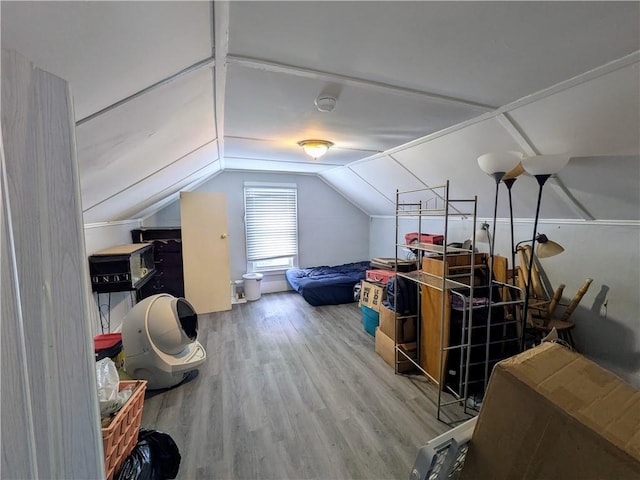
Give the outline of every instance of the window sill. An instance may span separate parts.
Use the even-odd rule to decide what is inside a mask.
[[[251,273],[259,273],[263,275],[263,276],[267,276],[284,275],[286,271],[288,268],[284,269],[270,270],[255,270]]]

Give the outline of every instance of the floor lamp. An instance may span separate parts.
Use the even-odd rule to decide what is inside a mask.
[[[527,317],[533,266],[535,254],[535,247],[537,236],[537,229],[539,218],[543,187],[546,182],[550,177],[563,169],[569,161],[569,155],[538,155],[523,159],[522,163],[525,171],[535,177],[539,186],[532,239],[531,255],[529,256],[527,280],[525,284],[525,294],[523,310],[521,331],[522,331],[520,350],[524,352],[525,346],[525,337],[526,321]]]
[[[484,388],[486,389],[489,374],[488,367],[489,363],[490,327],[493,297],[493,271],[495,240],[496,221],[499,190],[499,184],[506,173],[514,169],[521,162],[523,155],[521,152],[509,151],[504,152],[488,153],[480,156],[477,160],[479,166],[483,171],[494,179],[495,183],[495,192],[493,218],[492,232],[490,236],[492,240],[489,244],[489,291],[488,296],[487,329],[486,356],[484,382]]]
[[[516,249],[514,231],[513,202],[512,204],[512,187],[518,176],[525,172],[521,161],[517,166],[503,176],[502,180],[508,191],[510,223],[511,247],[511,258],[512,280],[512,285],[516,287],[515,272],[515,261]]]

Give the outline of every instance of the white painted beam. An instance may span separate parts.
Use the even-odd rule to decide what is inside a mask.
[[[400,95],[417,98],[424,98],[441,102],[469,106],[483,110],[493,110],[497,107],[459,98],[437,94],[430,92],[398,86],[350,76],[291,65],[245,56],[231,54],[227,56],[227,60],[230,64],[250,68],[262,70],[270,72],[281,73],[309,78],[336,81],[341,83],[374,89],[390,91]]]
[[[214,116],[214,127],[216,136],[218,139],[218,157],[220,161],[221,168],[224,169],[225,164],[224,157],[224,123],[226,83],[227,71],[227,61],[229,37],[229,24],[230,6],[228,1],[217,1],[212,2],[213,6],[212,18],[214,38],[214,55],[215,61],[213,95],[215,103]]]

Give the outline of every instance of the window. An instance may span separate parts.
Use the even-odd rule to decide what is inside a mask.
[[[244,187],[245,211],[245,225],[247,264],[248,271],[260,272],[282,270],[297,266],[298,243],[297,238],[297,186],[293,184],[270,184],[245,182]]]

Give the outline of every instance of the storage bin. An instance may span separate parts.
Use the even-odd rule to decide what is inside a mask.
[[[123,368],[124,364],[124,354],[121,333],[109,333],[105,334],[101,334],[94,337],[94,348],[96,361],[109,357],[114,363],[117,369]]]
[[[109,333],[105,334],[101,334],[94,336],[94,349],[96,362],[104,358],[109,357],[115,361],[116,357],[122,352],[122,337],[121,333]]]
[[[131,386],[133,390],[132,395],[121,409],[116,413],[108,427],[102,429],[103,446],[105,461],[105,471],[107,480],[111,480],[122,465],[124,461],[130,454],[137,443],[139,430],[141,422],[144,398],[147,382],[143,380],[136,380],[132,381],[119,381],[119,391]]]
[[[261,282],[263,275],[259,273],[247,273],[243,275],[245,296],[248,301],[253,301],[258,300],[261,296]]]
[[[365,276],[366,280],[369,281],[379,283],[385,286],[390,278],[396,275],[395,274],[394,270],[373,269],[366,271]]]
[[[376,328],[379,324],[379,312],[372,309],[366,306],[362,305],[361,307],[362,311],[362,321],[364,329],[366,332],[375,337],[376,332]]]
[[[418,232],[414,232],[405,234],[405,241],[408,246],[414,243],[422,243],[431,244],[442,245],[444,240],[444,236],[439,234],[418,234]]]

